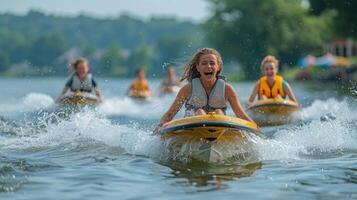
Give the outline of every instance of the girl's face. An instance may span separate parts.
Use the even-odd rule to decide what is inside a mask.
[[[216,77],[218,72],[220,69],[221,68],[218,62],[216,55],[212,54],[205,54],[200,56],[198,64],[196,67],[197,70],[200,74],[202,79],[205,80],[209,81],[211,80],[215,80]]]
[[[89,70],[88,63],[84,62],[81,62],[77,64],[76,69],[77,74],[81,77],[83,77],[87,74]]]
[[[145,71],[144,70],[140,70],[138,73],[138,78],[141,79],[145,79],[146,75]]]
[[[277,74],[277,71],[275,63],[271,63],[271,62],[269,63],[265,63],[263,67],[263,71],[264,75],[269,77],[273,76]]]

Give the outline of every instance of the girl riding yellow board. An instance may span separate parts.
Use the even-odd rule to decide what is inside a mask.
[[[224,78],[220,76],[223,69],[223,63],[220,54],[215,49],[207,48],[203,48],[198,51],[186,65],[184,75],[182,80],[188,79],[189,83],[183,86],[178,93],[173,103],[167,112],[162,117],[158,128],[163,127],[170,121],[171,121],[176,114],[185,103],[186,111],[185,116],[201,115],[205,115],[209,112],[217,114],[224,115],[226,108],[226,102],[228,101],[237,117],[253,122],[253,121],[243,110],[236,93],[231,85],[225,82]]]
[[[86,96],[87,94],[91,94],[93,90],[95,90],[96,98],[97,103],[102,101],[102,96],[99,88],[91,73],[89,73],[89,63],[85,58],[81,58],[77,60],[70,64],[70,71],[72,71],[72,75],[71,76],[67,82],[64,88],[57,99],[56,102],[60,102],[68,91],[69,90],[76,95],[81,94],[82,96]]]
[[[274,99],[285,99],[287,95],[290,99],[290,100],[297,103],[297,101],[289,84],[284,80],[282,76],[277,75],[278,71],[278,66],[279,62],[274,56],[268,55],[262,61],[261,66],[261,70],[263,75],[257,82],[246,105],[249,107],[253,104],[254,100],[257,95],[259,100]]]

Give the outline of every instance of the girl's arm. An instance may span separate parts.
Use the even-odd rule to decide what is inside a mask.
[[[94,87],[95,93],[97,97],[98,100],[101,101],[102,101],[101,91],[100,90],[97,83],[94,79],[93,77],[92,80],[92,86]]]
[[[286,90],[288,91],[286,91],[289,98],[293,101],[297,103],[297,101],[293,92],[289,84],[286,82]]]
[[[231,106],[233,111],[238,118],[241,118],[252,122],[255,123],[244,111],[240,103],[237,95],[232,86],[228,84],[226,84],[225,91],[226,98],[229,102]]]
[[[153,93],[151,89],[150,88],[148,81],[146,81],[146,85],[148,94],[149,96],[153,96]]]
[[[180,109],[188,97],[191,89],[191,86],[188,84],[181,88],[176,97],[174,101],[169,109],[162,117],[158,126],[160,127],[164,124],[172,120],[173,118]]]
[[[59,102],[63,96],[65,93],[66,95],[66,93],[69,89],[69,87],[67,86],[65,86],[62,91],[59,95],[56,100],[56,102]]]
[[[131,92],[134,84],[134,80],[129,86],[129,87],[126,92],[126,95],[129,96],[131,95]]]
[[[102,97],[101,92],[98,86],[97,88],[96,86],[95,91],[96,95],[99,101],[101,102],[102,101]]]
[[[247,107],[248,107],[253,103],[256,96],[258,92],[259,84],[259,83],[258,81],[255,85],[255,86],[247,103]]]

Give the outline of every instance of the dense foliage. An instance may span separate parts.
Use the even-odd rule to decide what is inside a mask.
[[[163,63],[181,64],[176,62],[201,46],[205,39],[200,26],[190,22],[167,18],[152,18],[145,21],[126,15],[111,19],[99,19],[86,16],[65,17],[46,15],[37,11],[30,11],[26,16],[18,16],[10,14],[0,14],[0,73],[10,75],[31,74],[35,75],[48,74],[64,74],[68,71],[66,66],[70,60],[80,56],[89,57],[93,70],[103,75],[133,75],[136,68],[144,66],[153,74],[161,74]]]
[[[248,1],[242,0],[210,0],[214,11],[213,16],[206,22],[205,26],[208,33],[209,41],[213,43],[224,55],[241,63],[246,78],[255,78],[260,74],[259,69],[259,64],[262,58],[268,54],[272,54],[278,57],[282,61],[282,65],[287,64],[291,65],[298,60],[298,58],[309,53],[317,53],[321,52],[324,42],[328,41],[331,36],[329,28],[329,24],[333,16],[334,12],[327,12],[319,16],[313,16],[309,14],[308,9],[301,0],[267,0],[263,1],[257,0],[252,0]]]
[[[63,75],[67,73],[67,65],[70,60],[83,56],[91,61],[92,70],[101,75],[108,76],[132,76],[137,68],[144,66],[148,70],[150,75],[161,76],[166,66],[171,64],[179,66],[198,48],[211,45],[220,51],[225,62],[225,72],[238,72],[237,62],[243,74],[238,75],[247,79],[254,79],[260,75],[259,64],[262,58],[268,54],[274,54],[281,62],[281,66],[294,65],[299,58],[308,54],[322,55],[324,45],[338,38],[357,37],[357,20],[355,10],[357,1],[347,0],[342,1],[334,0],[248,0],[208,0],[211,6],[211,17],[202,25],[170,18],[154,18],[143,20],[127,15],[122,15],[115,18],[100,19],[82,15],[75,17],[66,17],[47,15],[37,11],[30,11],[26,16],[18,16],[10,14],[0,14],[0,74],[9,76],[20,75]]]
[[[350,37],[357,38],[357,1],[351,0],[309,0],[311,13],[319,16],[327,12],[334,11],[336,12],[336,16],[334,18],[333,25],[332,29],[337,37]]]

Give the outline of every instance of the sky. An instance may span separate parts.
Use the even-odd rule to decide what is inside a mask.
[[[22,15],[27,13],[28,10],[33,9],[41,10],[47,13],[58,15],[70,15],[72,16],[85,13],[92,16],[103,17],[113,17],[123,13],[129,13],[144,19],[153,16],[168,16],[191,20],[198,22],[205,20],[209,15],[209,3],[205,0],[0,0],[0,13],[13,13]]]

